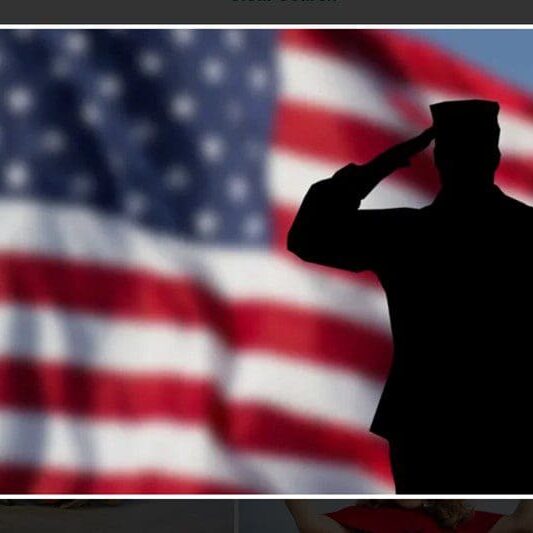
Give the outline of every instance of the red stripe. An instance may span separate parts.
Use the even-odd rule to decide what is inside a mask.
[[[425,40],[416,38],[399,31],[367,30],[337,30],[333,31],[315,30],[286,30],[282,35],[283,45],[289,47],[332,55],[358,64],[362,61],[380,75],[395,82],[431,87],[444,91],[474,95],[480,98],[498,100],[507,110],[524,115],[528,120],[533,120],[533,100],[531,96],[482,68],[430,44]]]
[[[136,376],[93,369],[89,370],[56,364],[18,361],[4,357],[0,364],[0,382],[4,384],[0,390],[0,403],[7,408],[26,409],[103,419],[143,421],[150,419],[164,419],[209,426],[223,443],[234,450],[311,458],[321,460],[350,462],[384,480],[390,480],[385,442],[362,430],[358,431],[332,423],[326,423],[281,412],[274,408],[256,404],[224,401],[215,385],[197,380],[165,376]]]
[[[293,416],[261,406],[247,406],[238,406],[235,416],[238,426],[243,434],[239,436],[240,445],[258,446],[257,451],[275,450],[277,453],[294,455],[299,458],[308,457],[328,462],[337,461],[352,463],[381,481],[393,486],[388,457],[388,446],[386,441],[364,430],[359,432],[330,423],[317,422],[294,415]]]
[[[31,305],[51,306],[121,318],[203,326],[213,330],[230,346],[240,349],[267,349],[288,357],[336,366],[363,373],[380,380],[384,378],[390,365],[391,343],[387,333],[350,321],[301,307],[291,307],[278,302],[254,301],[226,301],[190,280],[163,278],[143,272],[43,258],[0,254],[0,270],[2,277],[0,288],[0,300],[18,302]]]
[[[255,491],[247,487],[237,487],[233,485],[226,485],[205,480],[198,480],[181,476],[168,477],[161,473],[145,472],[140,472],[133,475],[121,473],[107,474],[92,474],[49,468],[42,465],[36,467],[16,466],[12,464],[0,464],[0,492],[6,495],[13,494],[184,494],[234,494],[251,493]]]
[[[285,150],[296,152],[301,156],[309,156],[314,158],[336,161],[340,167],[350,161],[364,163],[385,149],[405,139],[391,131],[363,118],[344,115],[336,112],[290,101],[281,102],[275,133],[275,144]],[[504,154],[497,175],[497,183],[503,187],[533,195],[533,159],[521,158]],[[432,158],[432,149],[414,157],[409,168],[396,175],[391,179],[399,179],[424,192],[433,195],[439,190],[439,179]]]

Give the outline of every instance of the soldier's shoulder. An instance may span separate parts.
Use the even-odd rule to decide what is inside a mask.
[[[507,196],[506,198],[510,205],[524,211],[533,212],[533,205],[529,204],[522,200],[519,200],[515,198]]]
[[[504,206],[507,208],[527,216],[533,216],[533,206],[528,204],[524,201],[504,194],[503,197]]]

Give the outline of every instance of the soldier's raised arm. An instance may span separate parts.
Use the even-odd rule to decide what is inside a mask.
[[[361,202],[380,181],[399,168],[408,166],[410,158],[427,147],[433,139],[433,130],[429,128],[416,137],[394,146],[363,165],[350,164],[336,172],[333,177],[320,181],[312,185],[305,197],[288,234],[287,248],[303,260],[328,266],[355,271],[373,269],[375,256],[383,246],[382,237],[390,224],[393,210],[359,210]]]

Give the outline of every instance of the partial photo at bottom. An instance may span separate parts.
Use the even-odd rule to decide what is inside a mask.
[[[6,499],[0,501],[0,532],[35,533],[58,533],[76,531],[80,533],[106,532],[148,533],[272,533],[434,533],[455,531],[461,533],[520,533],[533,532],[533,500],[467,500],[455,499],[421,500],[417,499],[337,500],[263,500],[257,499],[235,500],[224,499],[212,500],[68,499]]]
[[[235,500],[177,500],[153,499],[149,500],[131,499],[6,499],[0,501],[0,533],[7,533],[156,533],[227,533],[237,531],[236,522],[237,514],[234,510],[237,506]]]

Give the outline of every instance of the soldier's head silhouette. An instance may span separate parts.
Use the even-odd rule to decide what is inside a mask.
[[[493,101],[473,99],[441,102],[430,106],[433,119],[433,127],[435,138],[434,159],[439,172],[443,188],[461,193],[470,192],[485,188],[493,184],[495,172],[500,162],[500,152],[498,146],[500,130],[498,123],[499,104]]]

